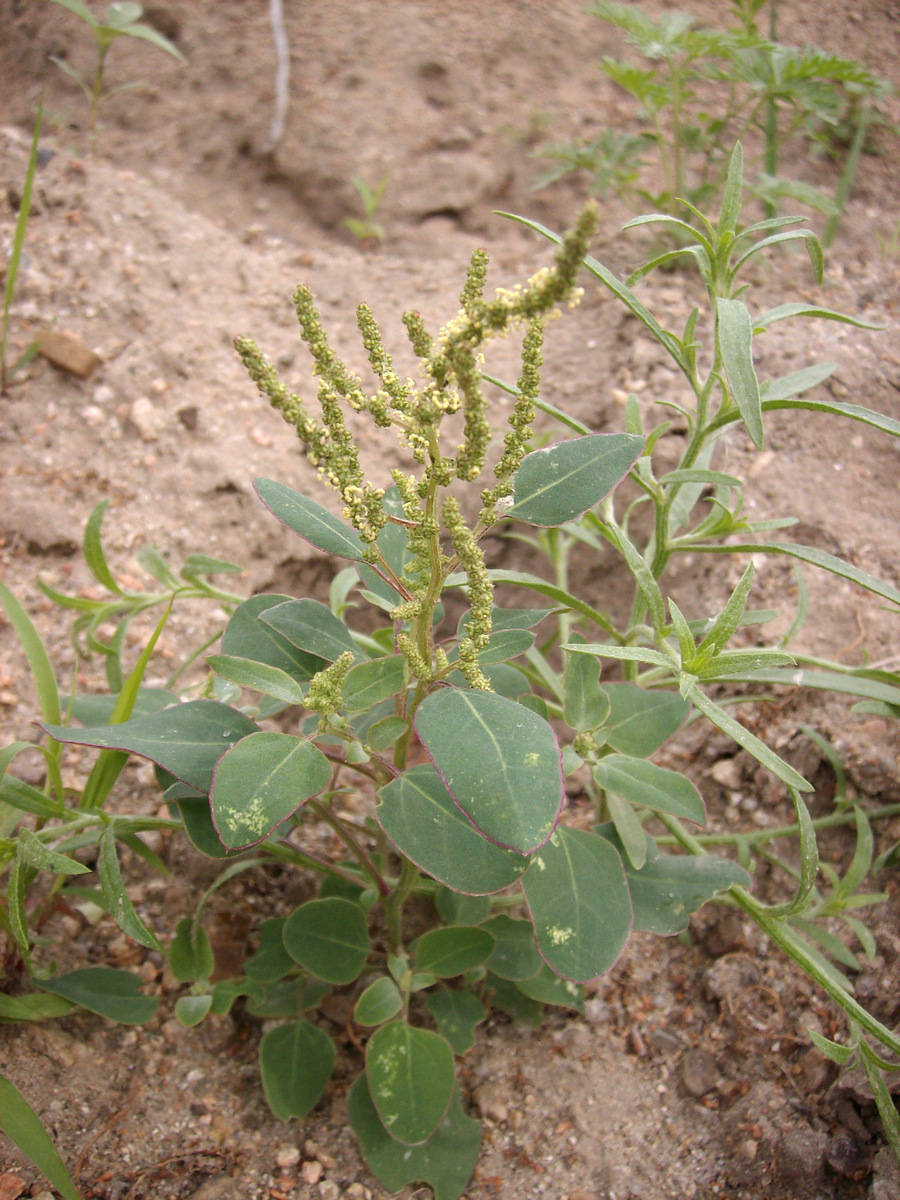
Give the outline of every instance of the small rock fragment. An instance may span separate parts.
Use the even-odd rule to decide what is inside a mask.
[[[149,442],[157,439],[164,423],[164,416],[152,403],[147,397],[139,397],[132,405],[129,411],[128,418],[130,423],[144,441]]]
[[[19,1175],[12,1172],[4,1172],[0,1177],[0,1200],[16,1200],[26,1189],[26,1185]]]
[[[296,1166],[299,1162],[301,1157],[300,1150],[294,1146],[281,1146],[276,1153],[276,1163],[279,1168],[286,1171]]]
[[[900,1168],[890,1148],[886,1145],[878,1153],[873,1162],[873,1172],[868,1194],[868,1200],[895,1200],[900,1194]]]
[[[729,954],[719,959],[704,972],[703,980],[704,988],[709,998],[728,1003],[747,989],[759,985],[761,978],[759,968],[753,960],[745,955]]]
[[[506,1101],[507,1092],[497,1081],[489,1081],[476,1088],[473,1094],[473,1098],[482,1116],[486,1117],[497,1123],[501,1123],[507,1120],[508,1112]]]
[[[863,1147],[854,1136],[845,1130],[840,1130],[828,1143],[826,1151],[826,1160],[833,1170],[842,1176],[852,1178],[866,1165],[866,1154]]]
[[[733,953],[744,946],[744,938],[742,922],[740,917],[736,912],[726,911],[705,934],[702,944],[707,953],[714,958],[720,958],[725,955]]]
[[[302,1180],[309,1185],[314,1186],[319,1183],[323,1173],[323,1168],[321,1164],[315,1160],[303,1162],[300,1172]]]
[[[685,1054],[681,1064],[681,1077],[685,1087],[690,1094],[698,1098],[702,1097],[715,1088],[719,1078],[719,1071],[715,1060],[711,1054],[703,1050],[692,1050]]]
[[[798,1082],[805,1093],[813,1093],[824,1091],[833,1081],[837,1074],[837,1066],[815,1047],[811,1047],[800,1056],[797,1063]]]
[[[824,1178],[825,1155],[828,1145],[828,1135],[808,1126],[794,1128],[785,1133],[777,1142],[774,1151],[776,1171],[779,1181],[796,1193],[798,1200],[803,1200],[816,1194]]]
[[[39,353],[58,368],[83,379],[88,378],[101,363],[100,357],[86,345],[84,341],[75,334],[52,330],[41,332],[38,338]]]
[[[319,1185],[319,1195],[322,1200],[339,1200],[340,1194],[340,1190],[338,1186],[334,1181],[325,1179]]]
[[[710,774],[714,780],[729,790],[736,791],[740,789],[741,785],[742,774],[740,765],[735,758],[725,758],[716,762],[710,770]]]

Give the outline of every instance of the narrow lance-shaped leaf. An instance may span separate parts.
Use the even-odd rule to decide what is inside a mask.
[[[0,1075],[0,1129],[10,1140],[47,1178],[66,1200],[82,1200],[54,1145],[38,1117],[22,1095],[6,1077]]]
[[[158,950],[160,946],[158,940],[139,917],[128,895],[119,865],[114,822],[106,827],[100,841],[100,853],[98,863],[98,870],[105,903],[113,919],[126,934],[145,947]]]
[[[789,786],[803,792],[813,791],[812,785],[728,713],[709,699],[696,683],[689,687],[685,696],[719,728],[755,757],[763,766]]]
[[[730,390],[754,444],[760,450],[763,445],[764,437],[760,390],[753,365],[752,352],[753,331],[749,313],[743,302],[719,297],[717,301],[717,337],[724,367]]]

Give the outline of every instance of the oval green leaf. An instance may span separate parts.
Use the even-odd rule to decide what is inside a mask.
[[[364,711],[402,691],[406,683],[406,659],[401,655],[390,655],[357,664],[351,668],[345,682],[342,695],[345,709],[350,712]]]
[[[330,663],[349,650],[357,658],[364,658],[362,651],[357,646],[344,623],[331,612],[326,605],[311,599],[306,598],[297,600],[289,600],[266,611],[262,620],[296,647]]]
[[[580,1013],[584,1013],[584,990],[582,986],[559,976],[544,963],[540,971],[534,976],[518,982],[517,986],[524,996],[541,1003],[572,1009]]]
[[[516,702],[490,692],[446,687],[426,697],[414,715],[417,733],[456,804],[483,835],[495,843],[526,855],[547,841],[556,825],[564,798],[560,752],[553,729],[535,713]]]
[[[354,1010],[354,1020],[359,1024],[366,1026],[380,1025],[397,1015],[403,1007],[403,1000],[395,982],[388,976],[383,976],[366,988],[358,1000]]]
[[[624,948],[632,926],[632,910],[629,892],[621,859],[610,844],[593,833],[559,827],[546,847],[533,857],[532,865],[523,877],[522,884],[541,955],[555,973],[574,982],[585,982],[595,978],[611,968]]]
[[[394,1139],[384,1127],[373,1102],[367,1078],[363,1073],[354,1083],[347,1097],[348,1116],[368,1166],[390,1193],[398,1192],[407,1184],[421,1181],[431,1185],[436,1200],[459,1200],[473,1173],[481,1144],[481,1127],[479,1122],[465,1115],[460,1101],[458,1088],[454,1088],[447,1112],[430,1138],[423,1145],[407,1146]]]
[[[437,772],[430,764],[422,764],[408,770],[379,791],[375,816],[387,835],[400,851],[421,869],[454,891],[472,895],[487,895],[501,890],[515,881],[527,867],[527,859],[519,854],[489,842],[476,830],[454,802]]]
[[[540,526],[558,526],[573,520],[602,500],[630,470],[643,448],[644,438],[631,434],[591,434],[561,442],[527,454],[514,478],[514,503],[507,515]]]
[[[283,933],[285,918],[270,918],[260,925],[260,943],[256,951],[245,963],[245,974],[251,979],[262,984],[273,983],[281,979],[295,968],[294,961],[285,948],[283,940]]]
[[[323,1030],[307,1021],[297,1020],[277,1027],[266,1033],[261,1041],[259,1055],[261,1079],[268,1104],[275,1116],[282,1120],[304,1116],[312,1110],[321,1097],[331,1077],[336,1055],[334,1044]]]
[[[215,966],[214,956],[208,936],[197,920],[186,917],[178,921],[175,934],[169,946],[169,967],[174,978],[181,982],[194,982],[199,979],[211,976]]]
[[[263,504],[286,526],[314,546],[326,553],[356,561],[363,561],[365,547],[356,531],[314,501],[275,481],[259,478],[254,481],[254,487]]]
[[[210,655],[206,660],[211,669],[224,679],[240,687],[257,691],[288,704],[302,704],[304,695],[299,683],[286,672],[279,668],[257,662],[251,659],[228,655]]]
[[[472,992],[442,990],[431,993],[426,1000],[426,1005],[434,1020],[441,1036],[445,1038],[456,1056],[464,1054],[475,1044],[475,1028],[486,1018],[487,1013],[481,1001]]]
[[[227,848],[233,849],[258,843],[295,811],[308,798],[322,791],[331,779],[331,766],[323,753],[311,742],[287,734],[259,731],[239,741],[221,757],[215,769],[210,798],[212,818],[220,839]]]
[[[564,719],[571,728],[578,731],[594,730],[606,721],[610,713],[610,703],[608,695],[599,686],[600,663],[589,655],[569,653],[566,658],[564,677]],[[585,641],[576,634],[571,641],[580,642]]]
[[[454,1087],[454,1068],[452,1051],[448,1043],[438,1034],[398,1021],[382,1027],[373,1034],[366,1047],[366,1075],[371,1095],[380,1120],[391,1136],[406,1146],[420,1145],[432,1135],[446,1114]]]
[[[648,834],[645,865],[639,870],[633,869],[612,824],[596,826],[597,833],[615,847],[622,857],[634,913],[634,929],[662,935],[678,934],[688,927],[690,915],[715,895],[735,885],[750,887],[752,882],[748,873],[736,863],[711,855],[696,856],[662,854]]]
[[[644,759],[615,753],[602,759],[594,766],[594,775],[599,786],[635,804],[705,825],[706,815],[703,800],[695,786],[684,776],[656,765]]]
[[[489,971],[497,977],[515,982],[532,977],[540,971],[542,962],[535,940],[534,929],[530,921],[512,918],[505,914],[498,914],[483,923],[483,928],[492,934],[496,943],[487,964]]]
[[[470,969],[486,962],[494,949],[495,941],[490,932],[478,926],[454,926],[432,930],[421,936],[415,944],[416,970],[429,972],[438,978],[448,978],[459,975]]]
[[[630,683],[604,684],[601,689],[609,699],[610,711],[604,726],[608,745],[623,754],[643,758],[653,753],[680,727],[690,710],[690,703],[680,697],[678,693],[664,690],[647,690]]]
[[[365,915],[359,905],[338,896],[306,902],[293,912],[286,920],[283,932],[284,945],[294,960],[320,979],[333,984],[347,984],[353,982],[362,972],[369,954],[369,941]]]
[[[296,647],[262,620],[268,611],[292,599],[282,594],[261,594],[250,598],[239,605],[232,615],[223,635],[221,647],[222,653],[229,656],[249,659],[281,670],[296,680],[305,681],[312,678],[325,664],[323,660]]]
[[[150,759],[172,775],[202,792],[208,792],[216,762],[223,752],[240,739],[258,731],[258,726],[240,712],[216,701],[199,700],[170,706],[161,712],[149,714],[116,725],[80,730],[57,726],[43,726],[56,741],[125,751]]]
[[[181,996],[177,1001],[175,1007],[175,1017],[181,1025],[187,1028],[193,1027],[201,1023],[210,1012],[213,1002],[213,996],[210,994]]]

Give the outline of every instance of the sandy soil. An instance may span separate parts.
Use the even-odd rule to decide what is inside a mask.
[[[153,543],[174,560],[197,550],[243,564],[238,591],[280,590],[323,598],[335,566],[278,527],[253,496],[251,479],[270,475],[331,504],[279,418],[261,405],[230,347],[236,333],[254,335],[294,387],[308,390],[307,363],[289,301],[296,282],[312,285],[334,345],[362,370],[353,309],[367,299],[403,363],[402,310],[417,307],[432,327],[452,317],[467,258],[478,244],[491,250],[495,284],[519,281],[548,259],[544,246],[491,211],[507,208],[564,228],[584,197],[573,183],[533,195],[534,145],[628,119],[628,106],[592,65],[618,43],[579,3],[320,0],[286,5],[292,56],[291,106],[284,139],[266,151],[273,101],[273,57],[265,4],[234,0],[152,4],[148,16],[188,57],[186,68],[137,43],[110,53],[112,79],[147,79],[149,88],[111,99],[91,145],[81,95],[46,59],[51,53],[86,69],[89,43],[72,15],[36,0],[0,0],[3,112],[0,130],[0,247],[9,248],[38,93],[44,89],[46,149],[12,312],[12,356],[44,326],[75,333],[101,360],[86,381],[36,360],[3,403],[0,550],[3,580],[25,601],[66,679],[75,662],[61,614],[35,589],[35,575],[75,593],[94,586],[77,551],[86,517],[102,498],[112,501],[105,526],[112,565],[124,577],[139,578],[138,551]],[[490,1020],[460,1070],[466,1104],[484,1118],[485,1144],[467,1200],[543,1195],[558,1200],[656,1200],[660,1197],[896,1200],[900,1185],[866,1091],[853,1076],[838,1081],[805,1032],[840,1030],[832,1008],[731,912],[704,911],[684,941],[638,937],[577,1020],[554,1016],[537,1032]],[[359,1158],[346,1119],[345,1092],[360,1063],[339,1005],[324,1013],[345,1052],[324,1100],[308,1120],[281,1125],[267,1111],[255,1068],[260,1023],[238,1016],[184,1031],[171,1016],[179,990],[159,956],[136,947],[108,921],[92,927],[76,912],[54,916],[39,954],[69,964],[103,962],[132,967],[163,1000],[158,1018],[136,1032],[88,1016],[0,1032],[0,1069],[22,1089],[47,1123],[84,1192],[95,1200],[363,1200],[384,1195]],[[885,156],[866,156],[821,290],[799,255],[760,264],[752,277],[762,304],[812,299],[887,327],[878,333],[822,323],[782,325],[761,343],[760,373],[778,375],[824,359],[837,363],[829,394],[900,417],[899,259],[884,249],[900,215],[896,140]],[[799,517],[796,539],[840,555],[898,586],[899,446],[870,428],[819,415],[780,414],[760,455],[740,432],[725,440],[719,468],[750,477],[746,501],[755,515]],[[552,328],[543,394],[599,431],[621,429],[623,392],[635,390],[650,409],[678,383],[634,320],[591,285],[580,307]],[[754,729],[818,783],[815,813],[828,811],[835,779],[798,725],[806,721],[835,744],[855,791],[875,805],[900,800],[896,736],[882,719],[855,715],[836,699],[785,697],[750,716]],[[786,802],[725,739],[694,727],[666,751],[699,782],[716,828],[782,822]],[[782,3],[782,38],[857,56],[897,81],[900,12],[887,0],[851,10],[834,0]],[[796,648],[853,661],[897,662],[897,621],[857,588],[809,577],[812,614]],[[302,897],[304,884],[273,867],[239,877],[214,909],[216,955],[238,966],[258,922]],[[131,899],[166,934],[212,876],[209,864],[176,844],[165,846],[178,883],[129,864]],[[878,880],[891,899],[876,912],[877,955],[857,977],[857,994],[885,1022],[900,1019],[897,881]],[[10,736],[33,737],[34,701],[11,629],[0,624],[0,711]],[[673,590],[712,611],[740,570],[708,559],[682,565]],[[381,246],[359,246],[343,222],[360,211],[352,176],[388,180],[377,218],[387,234]],[[159,677],[224,614],[186,604],[160,645]],[[676,328],[694,304],[693,281],[677,273],[642,284],[644,301]],[[642,258],[642,243],[617,231],[629,214],[609,200],[595,254],[622,272]],[[34,1171],[0,1142],[0,1200],[42,1190]],[[753,604],[780,606],[792,598],[793,573],[778,560],[761,565]],[[621,584],[611,563],[576,562],[580,583],[616,606]],[[128,767],[117,801],[149,812],[157,802],[146,766]],[[393,445],[370,435],[365,455],[376,478],[396,461]],[[500,344],[489,366],[499,376],[515,374],[514,347]],[[823,853],[846,863],[853,842],[840,831],[826,838]],[[75,749],[65,757],[66,778],[77,785],[91,763]],[[99,664],[79,662],[79,686],[100,688]],[[833,186],[834,169],[823,160],[806,166],[810,179]],[[900,836],[896,820],[877,830],[880,849]],[[677,431],[657,451],[675,461]],[[761,869],[762,894],[778,881]]]

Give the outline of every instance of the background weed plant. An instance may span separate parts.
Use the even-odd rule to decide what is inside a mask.
[[[111,46],[119,37],[129,37],[147,41],[182,62],[186,61],[180,51],[166,38],[150,25],[142,22],[143,6],[130,0],[120,0],[109,5],[102,21],[97,19],[83,0],[51,0],[75,14],[92,30],[97,52],[97,63],[92,80],[86,80],[75,68],[59,57],[50,56],[57,67],[78,84],[89,103],[88,129],[91,134],[95,133],[100,106],[103,101],[120,92],[147,86],[139,82],[130,82],[110,87],[106,81],[106,59]]]
[[[354,176],[352,182],[362,205],[364,216],[346,218],[344,224],[361,244],[374,245],[383,241],[385,236],[384,228],[375,219],[387,185],[388,178],[385,174],[374,188],[369,185],[366,180],[359,176]]]
[[[767,36],[759,28],[767,0],[738,0],[729,6],[733,21],[725,30],[699,26],[689,14],[674,11],[654,20],[640,6],[608,0],[595,0],[589,11],[622,32],[641,57],[640,66],[627,59],[604,58],[599,69],[636,101],[643,127],[639,132],[604,129],[591,141],[549,145],[538,154],[553,163],[535,182],[540,188],[575,172],[589,172],[592,193],[601,196],[613,192],[638,212],[647,205],[671,213],[679,211],[679,197],[703,207],[720,198],[731,149],[737,139],[758,147],[749,189],[766,203],[766,216],[774,216],[779,200],[800,201],[830,215],[825,244],[831,241],[849,192],[876,102],[887,95],[891,86],[861,64],[811,48],[803,50],[777,42],[777,0],[769,0]],[[833,198],[783,170],[784,149],[806,141],[835,154],[840,140],[847,148],[844,170]]]
[[[42,687],[48,760],[65,742],[93,747],[118,770],[129,753],[154,761],[165,801],[192,844],[224,868],[210,891],[266,859],[310,871],[320,879],[316,897],[261,924],[259,945],[240,977],[212,982],[215,963],[202,918],[209,892],[182,918],[169,945],[170,970],[184,986],[175,1014],[188,1027],[240,1003],[272,1023],[259,1044],[262,1086],[277,1118],[303,1117],[318,1103],[333,1072],[337,1047],[312,1014],[330,991],[349,987],[365,1061],[348,1094],[348,1116],[369,1166],[389,1191],[425,1180],[440,1200],[460,1197],[476,1164],[481,1128],[462,1108],[453,1059],[469,1051],[491,1006],[534,1026],[548,1004],[580,1012],[584,984],[611,969],[634,929],[669,935],[686,930],[690,914],[710,899],[742,909],[830,996],[848,1018],[848,1041],[813,1040],[837,1061],[861,1060],[895,1152],[900,1153],[897,1117],[883,1077],[900,1039],[856,1001],[846,973],[860,963],[829,926],[842,920],[869,957],[875,944],[859,913],[883,897],[868,890],[874,818],[900,812],[900,805],[868,811],[838,791],[833,814],[813,821],[804,803],[812,785],[733,716],[721,685],[778,683],[846,691],[868,704],[900,705],[900,680],[885,671],[847,668],[762,642],[758,631],[776,614],[751,609],[752,562],[719,613],[697,592],[681,609],[666,592],[666,572],[681,553],[783,554],[860,585],[893,606],[897,590],[833,555],[769,536],[792,519],[751,522],[742,515],[742,480],[715,468],[716,442],[737,424],[762,448],[768,411],[827,411],[900,437],[900,424],[864,408],[805,395],[832,370],[824,364],[760,382],[754,367],[753,340],[779,321],[809,317],[861,323],[804,301],[757,311],[741,270],[758,253],[800,240],[821,278],[820,243],[792,217],[741,227],[741,147],[730,158],[717,222],[687,206],[695,227],[667,213],[644,216],[690,241],[640,267],[625,285],[587,253],[596,217],[589,207],[565,238],[517,217],[557,245],[555,262],[520,287],[487,295],[487,254],[474,253],[455,317],[434,335],[415,311],[402,318],[421,370],[419,382],[400,377],[367,305],[356,313],[375,384],[368,389],[332,350],[309,288],[298,287],[293,301],[318,382],[317,411],[283,385],[255,342],[239,337],[236,348],[259,390],[296,430],[309,462],[341,497],[342,519],[279,481],[257,479],[256,493],[276,518],[319,550],[349,562],[332,583],[328,602],[264,593],[237,604],[214,655],[207,694],[181,703],[165,691],[137,709],[137,667],[104,710],[70,706],[85,728],[63,722],[54,706],[55,684]],[[668,404],[688,426],[678,467],[658,475],[652,452],[669,425],[646,429],[637,397],[628,398],[624,431],[598,435],[540,398],[542,347],[548,319],[576,299],[582,266],[631,312],[664,349],[691,390],[692,404]],[[16,811],[1,847],[10,864],[5,921],[25,962],[29,936],[22,895],[39,870],[67,895],[83,836],[99,846],[99,900],[128,934],[150,946],[156,937],[126,905],[114,847],[135,831],[126,817],[66,808],[66,797],[6,782],[3,798]],[[704,801],[691,780],[652,761],[656,752],[685,722],[705,719],[721,729],[781,782],[797,818],[782,829],[706,836]],[[155,1008],[130,974],[92,969],[34,978],[37,991],[3,998],[5,1020],[34,1019],[80,1007],[137,1023]],[[706,292],[706,321],[695,307],[679,335],[664,328],[631,288],[637,278],[677,256],[696,268]],[[600,599],[570,592],[567,561],[574,546],[613,547],[634,583],[630,615],[619,623]],[[347,408],[394,432],[417,466],[368,480],[344,416]],[[487,567],[481,544],[485,533],[510,523],[544,556],[546,575]],[[857,850],[845,873],[819,869],[815,830],[838,821],[856,828]],[[492,339],[514,330],[522,336],[521,372],[513,386],[483,372],[482,356]],[[589,829],[562,822],[566,777],[577,771],[596,810]],[[749,891],[759,857],[778,863],[790,895],[767,905]],[[501,441],[491,422],[486,388],[500,385],[514,398]],[[537,409],[562,425],[564,440],[530,452]],[[328,824],[344,849],[337,861],[317,854],[309,826]],[[99,517],[85,548],[115,607],[125,596],[97,560]],[[356,816],[346,799],[359,793],[376,797],[370,816]],[[99,608],[81,615],[81,634],[96,637]],[[197,566],[181,575],[186,587],[208,588]],[[53,672],[32,647],[36,679]],[[718,844],[736,848],[739,861],[709,853]],[[517,592],[527,594],[527,608],[507,602]]]
[[[30,148],[29,156],[10,253],[5,274],[2,319],[0,323],[0,396],[7,396],[11,378],[33,355],[35,351],[32,344],[11,366],[7,362],[7,345],[10,311],[20,262],[25,242],[34,180],[37,167],[39,141],[43,115],[43,102],[39,106]]]

